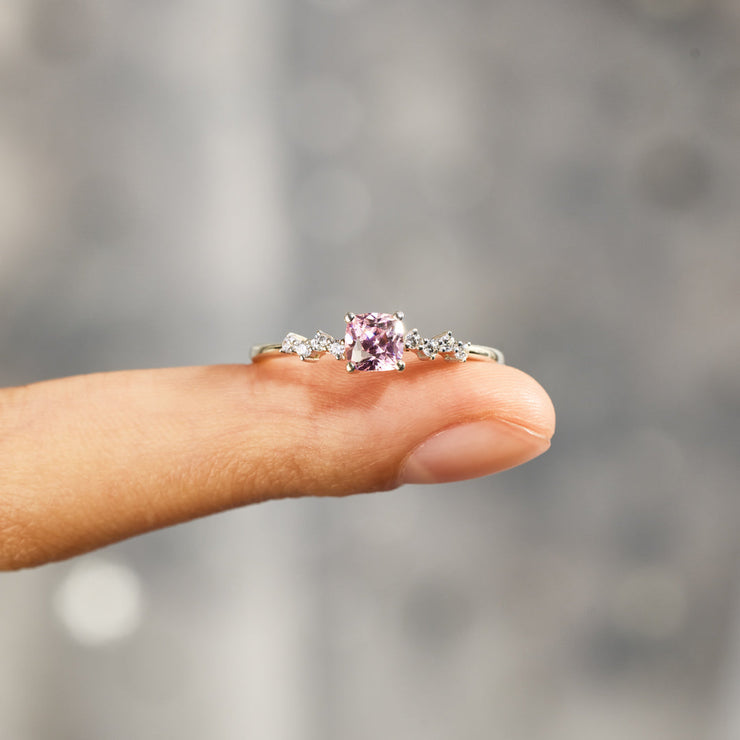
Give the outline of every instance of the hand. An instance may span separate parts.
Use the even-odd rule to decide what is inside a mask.
[[[339,495],[390,489],[405,483],[445,482],[490,474],[523,463],[548,449],[554,429],[554,411],[548,395],[533,379],[518,370],[492,362],[470,361],[464,364],[419,361],[412,357],[404,373],[346,373],[342,365],[328,359],[309,364],[277,357],[251,364],[105,373],[44,382],[0,391],[0,569],[16,569],[62,559],[150,530],[241,505],[277,498],[312,495]]]

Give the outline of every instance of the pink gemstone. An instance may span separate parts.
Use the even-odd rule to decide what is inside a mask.
[[[404,327],[401,321],[392,314],[376,313],[356,314],[346,325],[345,344],[345,359],[354,365],[357,371],[384,371],[397,369],[397,363],[402,359]]]

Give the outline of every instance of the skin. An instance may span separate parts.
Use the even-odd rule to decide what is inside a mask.
[[[486,475],[517,465],[547,450],[556,421],[550,398],[534,379],[513,368],[479,360],[465,363],[423,362],[411,357],[403,373],[346,373],[342,364],[328,357],[305,363],[286,357],[265,358],[253,364],[161,369],[86,375],[0,390],[0,570],[13,570],[67,558],[132,536],[223,510],[265,500],[310,495],[343,495],[396,488],[405,481],[436,482]]]

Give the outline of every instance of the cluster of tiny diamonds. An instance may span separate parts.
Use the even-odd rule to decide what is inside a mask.
[[[447,360],[463,362],[467,360],[471,343],[456,340],[453,336],[451,331],[429,338],[423,337],[416,328],[407,333],[404,339],[405,350],[414,351],[421,360],[432,360],[439,355]],[[301,360],[316,359],[324,353],[328,353],[340,361],[345,355],[344,341],[335,338],[325,332],[318,330],[314,336],[310,338],[291,332],[286,335],[281,344],[281,352],[288,354],[296,354]]]
[[[454,338],[451,331],[429,338],[423,337],[417,329],[413,329],[405,336],[404,345],[406,350],[414,351],[420,359],[433,359],[438,355],[445,358],[443,359],[463,362],[467,360],[471,343],[459,341]]]
[[[281,352],[288,354],[296,354],[301,360],[314,359],[327,352],[337,359],[343,359],[345,350],[344,342],[333,337],[325,332],[319,330],[310,339],[295,333],[288,333],[282,342]]]

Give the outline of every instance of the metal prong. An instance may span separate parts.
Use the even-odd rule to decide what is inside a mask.
[[[393,314],[399,321],[403,321],[405,315],[403,311],[397,311]]]
[[[403,360],[399,360],[396,365],[398,371],[402,371],[405,370],[406,364]]]
[[[347,312],[345,315],[345,323],[349,323],[354,320],[355,316],[355,314],[351,312]]]
[[[348,362],[346,366],[347,373],[351,373],[355,371],[356,367],[356,366],[353,362]]]

